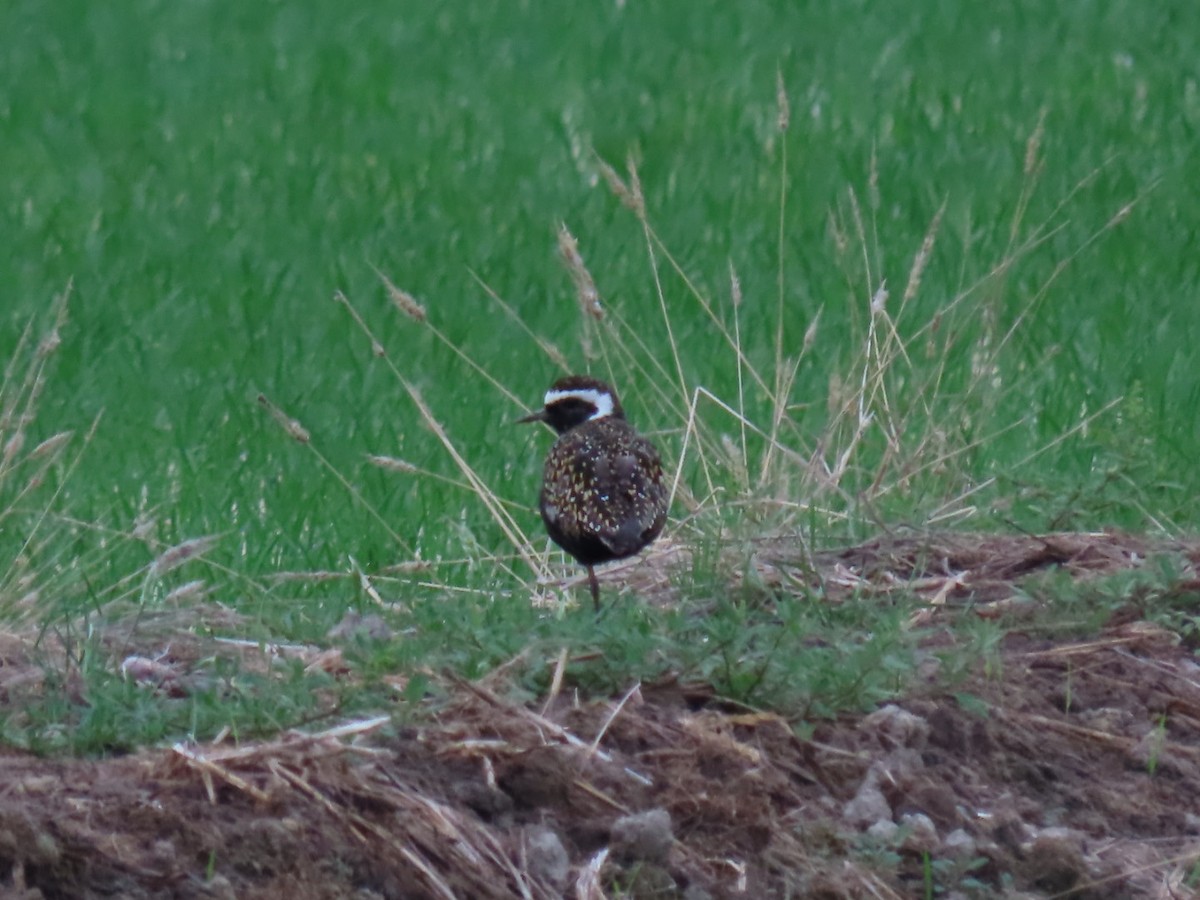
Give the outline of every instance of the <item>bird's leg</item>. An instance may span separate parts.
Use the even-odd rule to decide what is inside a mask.
[[[600,612],[599,585],[592,565],[587,565],[589,584],[596,612]]]

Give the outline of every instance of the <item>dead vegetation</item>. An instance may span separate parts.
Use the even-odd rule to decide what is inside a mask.
[[[934,665],[903,700],[863,715],[807,723],[808,731],[774,714],[723,701],[700,684],[636,684],[620,698],[583,699],[572,692],[570,672],[536,706],[510,698],[503,672],[477,683],[450,681],[445,702],[403,725],[384,717],[244,744],[227,735],[204,745],[176,744],[113,759],[45,759],[9,751],[0,759],[0,892],[13,897],[391,897],[470,898],[731,897],[1194,897],[1200,853],[1200,674],[1193,654],[1174,633],[1147,620],[1131,604],[1086,638],[1053,638],[1017,626],[1005,634],[995,664],[947,688]],[[782,541],[761,544],[754,559],[765,582],[819,579],[832,603],[840,592],[916,591],[929,600],[927,616],[997,615],[1032,573],[1052,567],[1080,579],[1137,568],[1151,554],[1171,552],[1184,562],[1176,589],[1195,608],[1197,546],[1105,534],[1007,538],[961,535],[883,540],[799,559]],[[0,703],[9,704],[30,684],[20,641],[10,634],[0,646]],[[931,655],[946,631],[931,628]]]

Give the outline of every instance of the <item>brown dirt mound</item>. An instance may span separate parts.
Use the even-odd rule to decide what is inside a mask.
[[[355,723],[315,735],[287,734],[267,743],[164,747],[110,760],[48,760],[0,751],[0,896],[28,898],[153,897],[325,898],[772,897],[1193,897],[1200,868],[1200,665],[1172,633],[1131,615],[1086,640],[1056,641],[1015,632],[1005,638],[989,675],[976,674],[947,693],[931,679],[895,705],[818,724],[806,740],[780,717],[721,703],[700,686],[642,685],[620,698],[577,703],[560,694],[539,711],[502,698],[500,685],[455,683],[450,703],[420,726],[394,732],[386,720]],[[923,589],[945,601],[978,584],[1005,584],[1045,565],[1091,572],[1135,565],[1153,548],[1111,536],[1056,536],[1022,543],[1004,560],[970,543],[951,556],[892,542],[791,562],[763,550],[761,564],[788,578],[787,566],[869,584],[931,582]]]

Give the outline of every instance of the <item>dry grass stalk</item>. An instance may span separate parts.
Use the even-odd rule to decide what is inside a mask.
[[[821,311],[819,308],[816,314],[806,328],[802,344],[802,357],[810,353],[815,344],[819,329],[821,315]]]
[[[641,702],[641,681],[634,684],[621,698],[611,711],[602,724],[595,737],[587,749],[584,758],[586,760],[590,759],[596,752],[600,744],[610,727],[616,720],[628,702],[632,699],[636,702]]]
[[[476,496],[480,498],[517,552],[534,573],[541,573],[544,568],[532,553],[532,544],[519,525],[508,512],[498,496],[477,473],[458,449],[417,389],[405,379],[400,380],[428,427],[432,430],[467,480]]]
[[[697,301],[713,326],[734,353],[739,365],[743,365],[760,391],[764,394],[769,402],[775,402],[770,383],[750,362],[741,351],[740,343],[730,331],[715,310],[712,304],[650,225],[645,223],[646,231],[653,243],[654,251],[662,256],[670,265],[672,270],[681,280],[690,296]]]
[[[481,684],[450,676],[453,682],[476,696],[491,706],[505,711],[518,719],[525,719],[539,733],[539,743],[545,743],[544,734],[548,734],[570,746],[588,754],[588,758],[594,757],[608,764],[613,764],[615,760],[611,754],[583,740],[572,732],[542,715],[520,706],[508,702]],[[654,782],[645,775],[628,767],[622,767],[622,773],[642,785],[651,786]]]
[[[375,587],[370,575],[361,568],[357,562],[352,557],[351,562],[361,590],[370,599],[378,606],[382,608],[393,605],[383,599]],[[398,604],[403,608],[407,608],[402,604]]]
[[[636,181],[635,173],[631,173],[631,180],[628,185],[617,173],[614,168],[601,158],[596,156],[597,165],[602,177],[612,192],[624,206],[634,212],[640,220],[645,218],[645,201],[641,191],[640,182]],[[633,166],[631,159],[627,162],[631,170]]]
[[[386,471],[404,474],[413,474],[428,480],[440,482],[468,492],[475,492],[475,487],[464,481],[446,476],[395,457],[381,455],[369,454],[365,457],[369,463]],[[507,499],[497,496],[497,501],[511,509],[523,512],[535,511],[531,504]]]
[[[619,338],[605,346],[605,352],[611,351],[614,358],[609,361],[610,375],[614,369],[636,373],[640,383],[651,391],[655,400],[666,412],[668,419],[682,416],[684,408],[671,388],[672,376],[648,342],[643,332],[631,326],[615,308],[607,311],[607,323],[610,332]],[[613,381],[617,380],[616,375],[611,375]]]
[[[944,199],[927,230],[920,248],[914,258],[901,302],[901,312],[910,301],[915,298],[919,290],[923,274],[927,265],[939,231],[941,222],[947,205]]]
[[[185,583],[169,592],[164,599],[164,604],[179,604],[200,602],[206,596],[207,590],[206,582],[200,578]]]
[[[736,350],[735,356],[736,368],[738,408],[745,410],[745,395],[744,370],[739,311],[743,301],[741,284],[731,259],[729,265],[730,293]],[[740,423],[741,452],[743,463],[741,467],[743,474],[746,474],[746,461],[749,457],[746,428],[744,423]],[[748,487],[748,474],[742,483],[744,488]]]
[[[349,573],[340,571],[330,571],[313,570],[309,571],[281,571],[273,573],[266,579],[269,584],[282,584],[292,582],[321,583],[344,580],[353,576]]]
[[[581,869],[574,886],[576,900],[607,900],[602,887],[601,873],[609,854],[609,849],[606,847],[595,853]]]
[[[540,349],[560,372],[568,373],[572,370],[565,357],[555,344],[533,331],[525,320],[489,285],[485,282],[472,270],[470,273],[477,283],[498,306],[505,312],[506,316],[520,328],[537,344]]]
[[[784,367],[784,317],[786,290],[786,219],[788,188],[788,162],[786,133],[790,112],[781,72],[777,69],[777,88],[778,124],[782,136],[780,152],[778,214],[776,249],[776,282],[777,286],[774,361],[777,377]],[[781,398],[776,394],[772,400],[773,405],[786,404],[786,398]]]
[[[149,570],[150,574],[155,577],[160,577],[178,568],[187,562],[201,557],[215,546],[220,537],[214,535],[210,535],[186,540],[169,548],[158,556],[151,564]]]
[[[669,324],[657,264],[657,254],[661,253],[732,349],[741,372],[746,373],[770,402],[775,403],[780,375],[776,374],[776,387],[769,384],[764,377],[746,358],[742,349],[736,310],[734,330],[730,330],[715,312],[711,303],[696,286],[655,232],[649,222],[644,220],[643,225],[665,321]],[[685,408],[675,411],[676,403],[669,398],[663,399],[674,414],[685,417],[683,441],[684,450],[680,457],[674,482],[674,495],[684,497],[695,509],[695,502],[680,480],[683,462],[689,453],[695,451],[712,496],[713,488],[708,459],[715,454],[722,459],[727,458],[719,437],[699,427],[697,400],[701,395],[714,399],[711,393],[701,388],[696,390],[688,389]],[[647,348],[642,355],[659,369],[660,378],[652,378],[648,381],[660,395],[668,375]],[[621,321],[624,346],[638,346],[642,340],[637,330],[629,329]],[[675,349],[676,379],[683,383],[682,366],[672,329],[668,326],[668,337]],[[720,401],[719,407],[732,414],[741,426],[750,423],[745,414]],[[731,292],[737,291],[736,302],[741,303],[740,284],[733,286],[737,274],[731,270]],[[794,431],[795,424],[787,415],[778,419],[780,426]],[[736,409],[745,410],[744,384]],[[633,365],[640,370],[640,362]],[[783,401],[786,410],[786,397]]]
[[[311,440],[311,434],[299,421],[288,416],[277,406],[268,399],[265,395],[260,393],[257,398],[257,402],[266,410],[289,437],[301,444],[308,444]]]
[[[324,469],[334,476],[339,482],[367,511],[385,530],[393,540],[409,554],[415,556],[415,551],[407,541],[396,532],[378,511],[348,479],[328,459],[312,442],[309,432],[261,393],[258,397],[259,404],[269,412],[274,420],[294,439],[308,448]],[[372,344],[377,344],[372,336]]]
[[[1026,319],[1043,300],[1051,287],[1075,259],[1109,232],[1122,223],[1139,203],[1148,191],[1140,194],[1120,208],[1106,223],[1066,257],[1060,261],[1023,308],[1018,313],[1004,335],[997,344],[995,350],[996,354],[1005,347]],[[1094,171],[1077,185],[1072,194],[1094,176]],[[1038,229],[1045,230],[1045,240],[1058,230]]]
[[[60,331],[67,319],[68,303],[73,286],[69,283],[66,289],[54,298],[51,305],[52,324],[35,346],[31,348],[36,318],[28,319],[16,346],[6,362],[3,376],[0,380],[0,488],[4,485],[9,475],[27,461],[53,456],[56,450],[70,438],[70,432],[63,432],[43,442],[27,455],[21,456],[26,444],[28,427],[35,421],[40,400],[46,384],[46,369],[49,359],[61,344]],[[41,486],[44,465],[15,498],[5,501],[0,513],[7,513],[31,490]]]
[[[379,270],[375,269],[377,275],[384,284],[390,299],[401,313],[425,326],[437,339],[469,367],[483,378],[510,401],[522,408],[524,402],[506,386],[492,375],[450,339],[428,319],[425,309],[407,292],[397,287]],[[372,354],[381,358],[387,356],[387,352],[383,345],[376,337],[371,336]],[[345,303],[345,297],[339,292],[335,296],[335,302]]]
[[[770,479],[777,450],[781,445],[780,433],[785,422],[789,420],[788,413],[787,398],[790,396],[800,362],[798,358],[791,361],[783,360],[776,373],[777,378],[768,443],[761,462],[759,481],[760,485],[765,487]]]
[[[424,399],[418,388],[404,376],[386,351],[382,358],[417,408],[423,422],[432,431],[464,477],[469,488],[481,501],[519,556],[536,576],[545,575],[545,566],[535,554],[531,543],[517,522],[507,510],[506,505],[474,469],[460,451]],[[335,298],[351,316],[353,320],[373,344],[378,342],[374,333],[345,295],[339,291]]]
[[[851,215],[863,261],[863,269],[867,286],[873,284],[876,280],[873,275],[870,256],[870,246],[868,241],[863,217],[857,194],[852,185],[846,189]]]
[[[679,345],[675,336],[670,314],[668,309],[656,252],[656,239],[651,233],[648,221],[642,218],[643,232],[658,301],[675,370],[680,399],[686,398],[690,393],[687,380],[684,374]],[[631,178],[636,181],[636,169],[631,159],[629,165]]]
[[[464,490],[473,492],[475,489],[468,483],[418,466],[405,460],[385,455],[367,454],[366,459],[372,465],[387,471],[400,474],[412,474],[428,480],[437,481]],[[501,499],[501,501],[512,507],[523,509],[531,508],[527,505]]]
[[[550,687],[540,713],[545,716],[550,710],[561,691],[564,680],[569,653],[569,648],[564,646],[558,653]]]
[[[266,792],[203,754],[181,742],[173,745],[172,750],[190,768],[198,772],[203,779],[210,802],[216,805],[216,798],[211,779],[214,776],[261,802],[268,802],[271,798]]]
[[[629,186],[634,203],[633,210],[638,216],[640,220],[645,220],[646,215],[644,195],[634,156],[630,154],[626,160],[626,167],[629,178]]]

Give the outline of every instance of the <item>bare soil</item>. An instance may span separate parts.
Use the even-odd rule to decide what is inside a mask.
[[[1175,633],[1146,620],[1135,596],[1094,635],[1052,639],[1031,628],[1010,631],[989,665],[946,690],[934,666],[906,698],[872,712],[817,723],[805,739],[781,717],[724,703],[702,685],[645,684],[621,697],[578,702],[565,690],[533,707],[506,700],[502,679],[453,685],[452,700],[420,726],[397,732],[385,719],[352,723],[318,734],[288,733],[266,743],[160,747],[113,759],[45,759],[0,749],[0,898],[490,898],[1059,897],[1195,897],[1200,883],[1200,665]],[[1054,567],[1081,578],[1138,566],[1158,546],[1120,535],[1058,535],[1041,538],[955,538],[886,541],[801,560],[787,547],[764,548],[756,563],[775,578],[820,576],[830,589],[917,589],[930,599],[929,614],[994,615],[1027,596],[1014,593],[1029,574]],[[1175,587],[1180,605],[1200,608],[1195,545],[1168,548],[1189,562]],[[18,649],[0,642],[0,703],[20,667]]]

